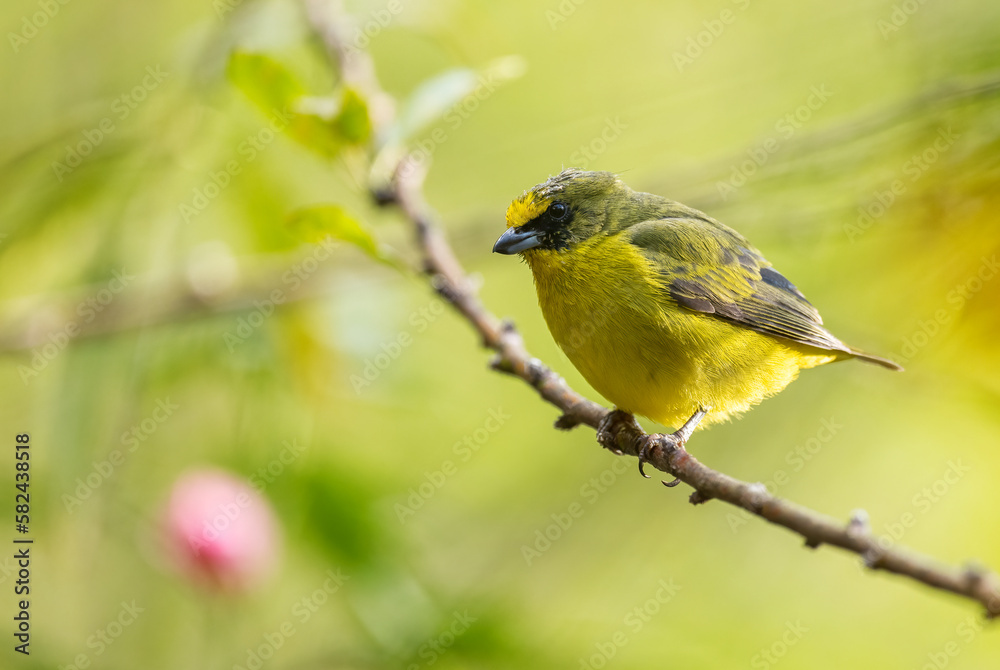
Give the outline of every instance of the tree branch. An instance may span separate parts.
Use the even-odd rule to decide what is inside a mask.
[[[312,251],[284,256],[279,260],[258,261],[251,257],[244,258],[232,285],[214,286],[208,293],[195,287],[187,273],[179,272],[157,279],[147,275],[137,275],[127,289],[103,302],[95,302],[95,297],[107,292],[107,282],[91,285],[61,294],[21,299],[0,305],[6,317],[0,322],[0,353],[29,352],[58,341],[66,333],[73,342],[204,317],[241,313],[255,308],[260,302],[270,302],[276,308],[325,295],[342,269],[331,267],[319,267],[313,274],[299,274],[295,287],[283,280],[291,268],[298,267],[307,259],[317,260]],[[279,301],[275,301],[275,289],[280,289]]]
[[[745,482],[707,467],[681,447],[676,446],[664,435],[644,433],[636,422],[615,424],[613,451],[637,457],[645,445],[649,464],[694,488],[690,500],[694,505],[715,499],[734,505],[803,537],[807,546],[814,548],[826,543],[860,555],[869,568],[903,575],[921,583],[977,601],[991,618],[1000,615],[1000,578],[996,573],[971,564],[963,568],[946,565],[928,556],[899,547],[881,548],[862,513],[856,513],[848,524],[769,494],[762,484]],[[566,430],[582,423],[597,429],[610,411],[572,390],[561,377],[530,354],[512,324],[500,320],[483,306],[422,196],[424,169],[406,156],[397,165],[391,185],[373,194],[379,204],[397,206],[415,228],[416,240],[424,260],[424,269],[436,291],[467,319],[480,336],[485,347],[497,352],[491,364],[494,369],[520,378],[534,388],[543,399],[563,411],[555,426]],[[352,49],[340,41],[350,23],[337,2],[325,3],[320,0],[306,0],[308,18],[323,41],[333,66],[341,69],[343,53],[357,59]],[[364,54],[365,67],[350,66],[351,83],[384,96],[369,58]]]

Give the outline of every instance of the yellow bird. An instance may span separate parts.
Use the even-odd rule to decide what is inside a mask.
[[[514,199],[506,213],[507,229],[492,248],[495,253],[523,255],[533,274],[539,303],[552,336],[587,381],[622,412],[641,415],[667,426],[683,426],[674,436],[682,445],[697,426],[725,421],[784,389],[803,369],[854,357],[895,370],[903,370],[897,363],[847,346],[823,327],[820,315],[801,293],[737,232],[697,210],[660,196],[633,191],[612,173],[568,169]]]

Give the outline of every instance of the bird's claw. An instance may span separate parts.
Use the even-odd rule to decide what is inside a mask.
[[[680,447],[684,445],[677,439],[676,433],[668,435],[647,436],[644,440],[638,454],[639,466],[639,471],[642,476],[646,478],[652,478],[645,473],[643,467],[644,463],[649,461],[649,456],[658,439],[671,443],[675,446]],[[676,478],[670,482],[664,481],[661,482],[665,487],[672,488],[676,486],[680,483],[680,478]]]
[[[645,473],[643,467],[644,463],[648,461],[648,457],[650,450],[650,444],[651,440],[647,437],[643,441],[642,447],[640,449],[638,455],[638,469],[641,476],[647,479],[651,477]]]

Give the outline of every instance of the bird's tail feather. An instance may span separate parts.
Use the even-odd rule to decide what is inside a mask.
[[[902,366],[888,359],[881,357],[853,348],[849,348],[849,353],[862,360],[896,371],[902,371],[905,369]]]

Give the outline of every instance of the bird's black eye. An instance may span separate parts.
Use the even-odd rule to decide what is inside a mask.
[[[566,219],[570,211],[569,207],[565,203],[559,202],[555,202],[548,208],[548,212],[551,219],[558,222]]]

